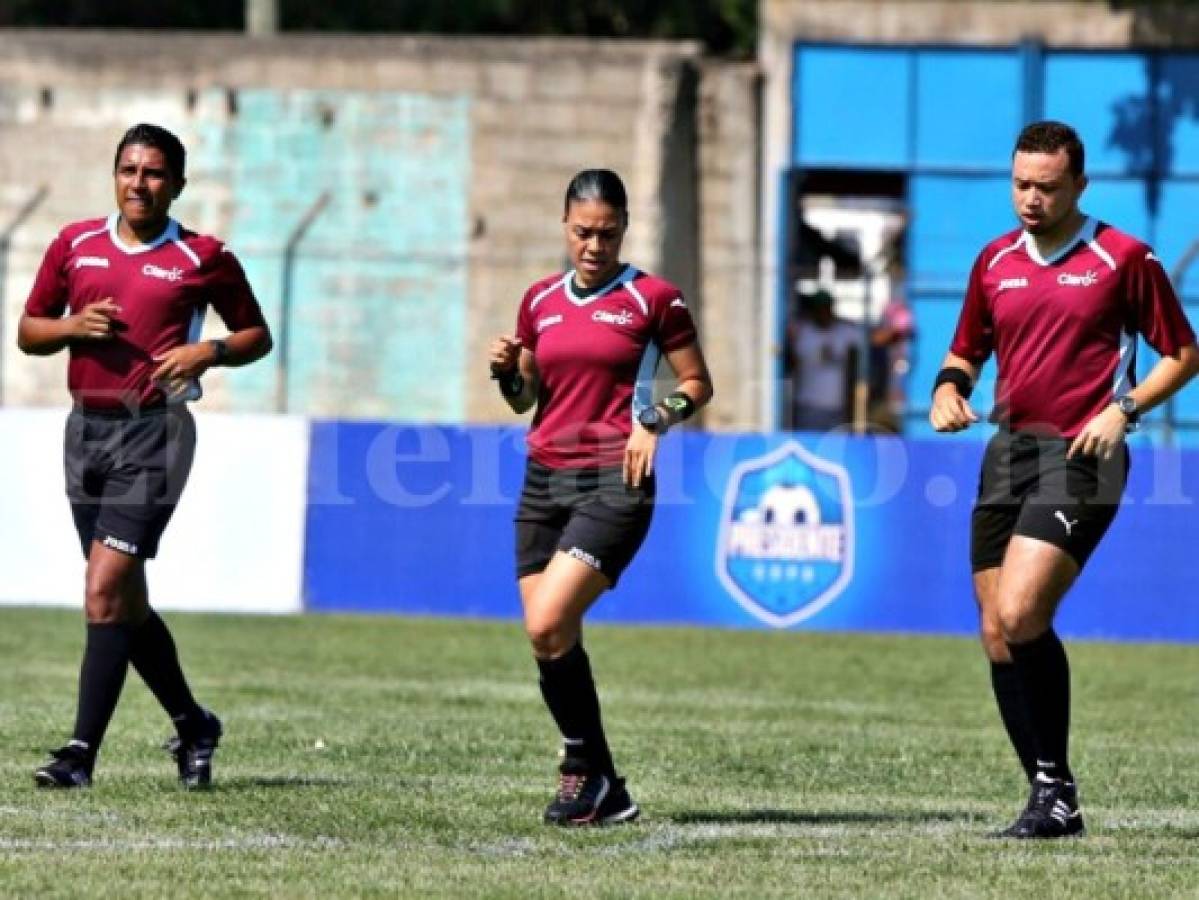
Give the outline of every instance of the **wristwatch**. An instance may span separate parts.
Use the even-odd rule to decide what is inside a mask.
[[[1127,421],[1127,428],[1131,431],[1136,429],[1139,423],[1139,406],[1135,398],[1129,395],[1122,395],[1115,398],[1113,402],[1125,417]]]
[[[229,353],[228,346],[225,340],[219,339],[212,339],[207,342],[212,345],[215,354],[214,365],[220,365],[224,363],[227,358]]]
[[[669,427],[669,422],[667,418],[655,404],[642,409],[638,415],[638,421],[640,425],[648,431],[654,434],[663,434]]]
[[[685,418],[689,407],[694,411],[694,403],[685,395],[680,392],[666,396],[660,403],[668,409],[669,409],[676,419],[680,419]]]

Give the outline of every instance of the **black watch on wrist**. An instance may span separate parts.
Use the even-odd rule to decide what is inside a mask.
[[[221,339],[212,339],[207,342],[212,345],[215,354],[214,365],[220,365],[225,362],[229,354],[228,346],[225,340]]]
[[[638,415],[638,421],[640,425],[648,431],[654,434],[663,434],[669,427],[669,422],[666,417],[657,405],[651,405],[642,410]]]
[[[1127,421],[1127,426],[1129,430],[1134,430],[1137,426],[1139,422],[1139,406],[1135,398],[1129,395],[1123,395],[1115,398],[1113,402],[1125,417]]]
[[[490,377],[498,383],[502,395],[508,398],[518,397],[523,391],[525,382],[517,366],[504,370],[492,370]]]

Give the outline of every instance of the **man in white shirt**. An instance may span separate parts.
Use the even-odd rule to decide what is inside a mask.
[[[794,407],[794,429],[802,431],[828,431],[847,422],[850,375],[861,337],[861,328],[834,315],[832,295],[823,290],[803,298],[801,306],[804,313],[792,337],[797,383]]]

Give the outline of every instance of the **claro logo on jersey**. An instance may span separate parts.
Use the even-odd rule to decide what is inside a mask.
[[[631,312],[627,310],[623,310],[618,313],[614,313],[602,310],[596,310],[591,317],[593,321],[612,325],[625,326],[633,324],[633,316]]]
[[[716,558],[716,572],[721,583],[739,604],[762,622],[781,628],[803,621],[831,604],[850,582],[853,573],[854,545],[852,492],[848,472],[841,466],[817,457],[794,441],[763,456],[739,464],[731,473],[724,498]]]
[[[142,274],[147,276],[172,282],[177,282],[183,279],[183,269],[176,267],[167,269],[151,264],[143,265]]]
[[[1057,280],[1058,284],[1064,286],[1087,287],[1091,286],[1097,283],[1099,279],[1098,274],[1093,270],[1089,270],[1083,274],[1063,273],[1059,275]]]

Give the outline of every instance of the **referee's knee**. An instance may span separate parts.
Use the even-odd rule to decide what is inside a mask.
[[[534,656],[540,659],[551,659],[561,656],[571,649],[578,640],[578,628],[574,624],[552,619],[525,622],[525,628]]]
[[[1037,610],[1014,605],[1000,608],[1000,623],[1004,641],[1008,644],[1029,642],[1039,637],[1052,626],[1052,617],[1048,618]]]
[[[992,662],[1001,663],[1010,662],[1010,654],[1005,636],[1005,632],[998,622],[984,622],[980,630],[980,640],[987,658]]]
[[[93,578],[88,580],[85,592],[85,613],[87,622],[91,624],[112,624],[127,621],[132,611],[118,587],[107,579]]]

